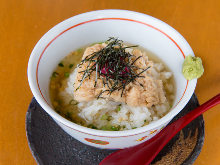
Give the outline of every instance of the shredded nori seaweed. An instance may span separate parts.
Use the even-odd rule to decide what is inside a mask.
[[[85,78],[90,77],[93,72],[96,72],[96,77],[94,85],[94,87],[96,87],[98,78],[102,80],[104,86],[107,85],[108,89],[106,90],[101,91],[97,98],[100,98],[103,93],[106,92],[111,95],[111,93],[115,91],[116,90],[121,90],[122,88],[121,97],[122,97],[126,86],[130,83],[136,81],[136,78],[141,78],[145,77],[140,75],[151,67],[143,68],[139,68],[133,64],[140,58],[142,58],[142,56],[137,57],[137,58],[132,60],[133,57],[134,59],[134,55],[130,54],[131,53],[125,51],[127,47],[128,48],[134,47],[138,47],[137,45],[129,46],[123,46],[123,41],[116,38],[110,37],[107,41],[107,46],[98,51],[91,54],[86,57],[82,60],[78,66],[79,68],[85,63],[87,63],[87,66],[85,70],[79,72],[79,73],[83,73],[83,75],[80,81],[80,84],[76,90],[78,90],[82,84],[85,79]],[[142,70],[138,73],[136,73],[135,70]],[[143,85],[139,83],[141,87]]]

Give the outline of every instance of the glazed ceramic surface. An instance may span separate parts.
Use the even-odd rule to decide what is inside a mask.
[[[107,156],[117,150],[105,150],[92,147],[84,144],[72,138],[61,129],[54,121],[40,106],[34,98],[33,98],[29,106],[26,116],[26,127],[28,142],[29,146],[34,157],[38,164],[42,165],[46,164],[53,165],[58,163],[56,162],[61,162],[66,165],[97,165]],[[191,165],[195,160],[199,154],[202,148],[204,140],[204,123],[203,118],[204,117],[200,116],[194,120],[183,129],[180,134],[178,134],[164,147],[151,164],[151,165],[167,163],[168,164],[172,164]],[[196,96],[194,94],[190,100],[184,108],[179,114],[175,116],[171,122],[176,120],[180,117],[188,113],[192,110],[199,106],[199,104]]]
[[[30,86],[35,98],[42,107],[57,123],[64,130],[73,137],[84,143],[95,147],[108,149],[125,148],[139,144],[149,139],[155,135],[164,127],[180,112],[190,99],[194,91],[197,80],[186,81],[181,72],[182,66],[185,56],[190,55],[194,55],[192,49],[184,38],[174,29],[165,23],[157,19],[147,15],[131,11],[119,10],[100,10],[86,13],[75,16],[68,19],[55,26],[42,37],[33,50],[29,60],[28,69],[28,78]],[[149,125],[136,129],[124,131],[104,131],[87,128],[76,124],[64,118],[55,112],[51,104],[49,96],[49,83],[51,74],[61,60],[72,51],[89,44],[96,42],[104,41],[108,39],[108,37],[117,37],[126,42],[139,45],[155,54],[161,59],[163,60],[173,73],[176,85],[176,97],[170,112],[158,121],[150,123]]]

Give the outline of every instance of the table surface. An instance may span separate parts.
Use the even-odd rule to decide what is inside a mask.
[[[29,104],[33,96],[30,90],[27,79],[27,66],[30,53],[41,36],[58,23],[74,15],[89,11],[101,9],[124,9],[136,11],[151,15],[169,24],[182,34],[189,43],[194,51],[195,55],[201,57],[204,63],[205,73],[198,81],[196,92],[201,104],[220,92],[220,87],[220,32],[220,0],[125,0],[110,0],[106,1],[102,0],[52,0],[21,0],[17,1],[9,0],[0,0],[0,81],[1,88],[0,97],[1,102],[0,107],[0,164],[5,165],[36,164],[29,149],[26,137],[25,128],[25,115]],[[216,165],[220,164],[220,111],[217,110],[219,106],[204,114],[205,122],[205,142],[201,153],[195,163],[197,165],[205,165],[209,164]]]

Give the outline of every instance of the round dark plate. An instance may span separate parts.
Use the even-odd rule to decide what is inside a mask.
[[[63,131],[53,120],[40,106],[34,98],[33,98],[28,109],[26,116],[26,129],[29,146],[31,150],[33,156],[38,164],[43,165],[98,165],[106,156],[115,151],[116,150],[111,150],[99,149],[86,145],[76,140]],[[192,164],[198,156],[200,152],[203,145],[204,139],[204,121],[202,116],[200,116],[193,121],[187,126],[169,142],[157,156],[152,163],[154,165],[158,164],[175,165],[182,164],[187,165]],[[187,105],[185,107],[173,120],[174,121],[199,105],[196,95],[194,94]]]

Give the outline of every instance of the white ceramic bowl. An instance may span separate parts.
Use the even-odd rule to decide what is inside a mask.
[[[29,61],[28,68],[28,80],[34,96],[43,109],[56,121],[58,125],[70,135],[76,139],[84,143],[95,147],[109,149],[123,148],[133,146],[142,143],[155,135],[164,127],[180,112],[190,99],[194,91],[197,80],[186,81],[181,72],[182,66],[185,56],[190,55],[194,55],[192,49],[184,38],[174,29],[165,23],[157,19],[147,15],[131,11],[119,10],[101,10],[99,11],[94,11],[78,15],[70,18],[60,23],[47,32],[40,40],[32,51]],[[117,37],[126,42],[139,45],[154,53],[155,54],[166,63],[173,73],[176,83],[176,97],[171,111],[161,119],[146,126],[132,130],[120,131],[106,131],[90,129],[76,124],[64,118],[54,111],[49,96],[49,83],[51,74],[57,65],[66,55],[80,47],[96,42],[105,40],[112,36]]]

